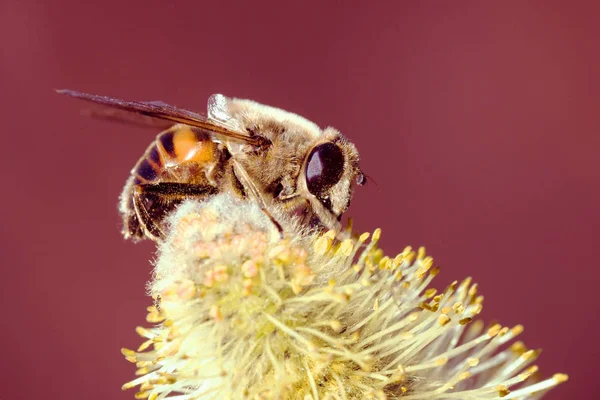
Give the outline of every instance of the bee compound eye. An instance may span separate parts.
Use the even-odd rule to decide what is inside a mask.
[[[309,191],[316,196],[320,196],[328,189],[337,183],[340,179],[343,173],[344,163],[344,156],[340,148],[333,143],[328,142],[316,146],[309,154],[305,172],[307,186]]]

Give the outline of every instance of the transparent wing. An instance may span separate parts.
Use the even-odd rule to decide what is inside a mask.
[[[223,126],[235,131],[243,131],[243,129],[235,118],[233,118],[230,109],[231,99],[221,94],[214,94],[209,97],[207,107],[208,113],[208,117],[212,120],[216,121]]]
[[[88,108],[81,110],[81,115],[94,119],[102,120],[112,122],[157,130],[162,131],[170,128],[173,124],[172,122],[143,115],[119,109],[104,107],[106,106],[101,106],[98,108]]]
[[[249,133],[240,131],[224,125],[229,125],[226,120],[230,118],[226,112],[226,105],[227,98],[221,95],[217,95],[217,104],[221,101],[221,108],[215,107],[211,108],[211,101],[209,98],[209,112],[214,114],[214,120],[208,118],[200,114],[187,110],[175,107],[166,103],[159,101],[144,102],[132,101],[128,101],[112,98],[105,96],[94,95],[66,89],[60,89],[57,93],[98,104],[115,109],[138,114],[147,117],[184,124],[202,129],[209,132],[218,138],[236,141],[256,146],[260,145],[260,141],[256,137],[252,137]],[[217,121],[222,121],[223,125],[217,123]],[[211,99],[215,98],[214,94]]]

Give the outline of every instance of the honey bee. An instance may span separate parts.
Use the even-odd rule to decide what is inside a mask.
[[[167,234],[166,216],[185,199],[206,199],[219,193],[227,192],[237,197],[255,202],[269,217],[280,231],[292,221],[301,227],[313,230],[340,230],[340,218],[349,206],[355,184],[364,185],[367,179],[359,167],[359,155],[356,147],[334,128],[320,129],[317,125],[298,115],[252,101],[227,97],[219,94],[212,95],[208,101],[207,116],[159,102],[145,102],[127,101],[68,90],[58,90],[58,93],[110,107],[117,112],[128,112],[170,124],[167,129],[158,134],[131,171],[120,198],[119,210],[123,220],[123,235],[134,240],[147,238],[157,241],[163,240]]]

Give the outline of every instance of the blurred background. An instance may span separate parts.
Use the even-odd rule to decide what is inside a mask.
[[[349,214],[360,231],[383,230],[382,246],[388,254],[401,251],[405,245],[425,245],[442,270],[433,285],[440,289],[452,280],[473,276],[486,298],[483,319],[526,326],[522,338],[529,347],[545,349],[537,363],[546,378],[557,372],[569,373],[571,380],[548,394],[547,399],[598,398],[600,383],[595,374],[598,357],[598,259],[600,219],[600,112],[598,3],[550,1],[512,2],[318,2],[298,4],[231,2],[104,1],[100,2],[3,0],[0,5],[2,154],[0,158],[3,185],[0,212],[2,264],[1,399],[132,399],[135,391],[121,392],[120,385],[133,377],[134,367],[123,359],[119,349],[141,343],[133,328],[145,324],[145,283],[150,277],[154,245],[125,242],[120,235],[116,203],[129,170],[158,132],[83,118],[79,112],[88,105],[54,94],[53,88],[66,88],[136,100],[160,100],[202,112],[211,93],[252,99],[293,111],[323,126],[334,125],[355,142],[361,153],[363,168],[373,180],[357,191]]]

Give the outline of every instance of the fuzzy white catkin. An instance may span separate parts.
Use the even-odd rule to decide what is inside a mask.
[[[203,203],[189,201],[180,206],[171,218],[169,238],[160,245],[154,276],[149,289],[157,304],[149,308],[148,321],[155,324],[152,329],[138,328],[138,333],[147,340],[136,351],[123,349],[126,358],[138,366],[138,378],[126,384],[123,388],[140,387],[137,398],[208,399],[489,399],[537,399],[549,389],[566,380],[566,375],[557,374],[545,380],[539,380],[536,366],[532,365],[538,354],[520,342],[508,343],[522,331],[522,327],[485,326],[481,321],[474,321],[482,308],[482,299],[471,279],[454,283],[440,293],[428,286],[439,270],[421,248],[415,252],[409,247],[394,258],[386,257],[377,245],[380,232],[342,240],[332,233],[314,234],[298,230],[290,220],[283,225],[290,228],[282,237],[269,218],[255,204],[220,195]]]

